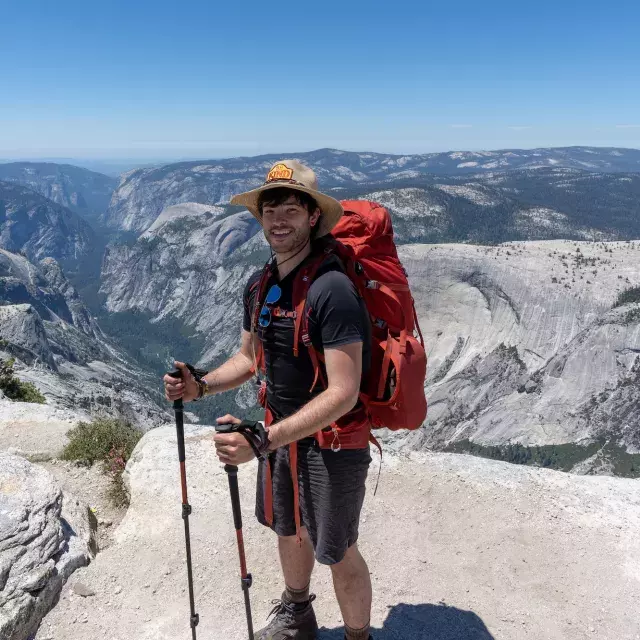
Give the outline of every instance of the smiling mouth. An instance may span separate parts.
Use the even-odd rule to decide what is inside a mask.
[[[271,235],[277,238],[283,238],[291,234],[291,231],[273,231],[272,230]]]

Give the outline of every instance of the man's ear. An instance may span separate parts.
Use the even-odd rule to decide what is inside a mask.
[[[313,227],[318,223],[321,214],[321,210],[317,207],[312,215],[311,214],[310,221],[310,226]]]

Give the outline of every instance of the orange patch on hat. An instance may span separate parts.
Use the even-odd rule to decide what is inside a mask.
[[[269,182],[281,180],[291,180],[293,175],[293,170],[284,164],[282,163],[278,163],[271,169],[267,176],[266,182]]]

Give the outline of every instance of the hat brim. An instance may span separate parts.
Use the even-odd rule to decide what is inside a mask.
[[[285,188],[306,193],[315,199],[321,211],[320,220],[316,237],[320,237],[330,233],[342,216],[344,212],[343,208],[339,201],[318,191],[299,185],[293,184],[286,182],[274,182],[235,196],[230,200],[230,204],[242,206],[246,207],[262,225],[262,220],[258,208],[258,202],[260,194],[266,191],[278,188]]]

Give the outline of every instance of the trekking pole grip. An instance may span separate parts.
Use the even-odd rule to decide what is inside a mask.
[[[234,465],[230,465],[226,464],[224,468],[228,476],[228,480],[231,494],[231,498],[234,526],[236,530],[242,529],[242,519],[240,506],[238,482],[237,478],[238,472],[238,467]]]
[[[176,424],[178,435],[178,444],[179,462],[185,462],[185,447],[184,436],[183,413],[184,407],[182,398],[173,401],[173,406],[176,418]],[[182,370],[176,369],[168,374],[172,377],[178,379],[182,379]]]

